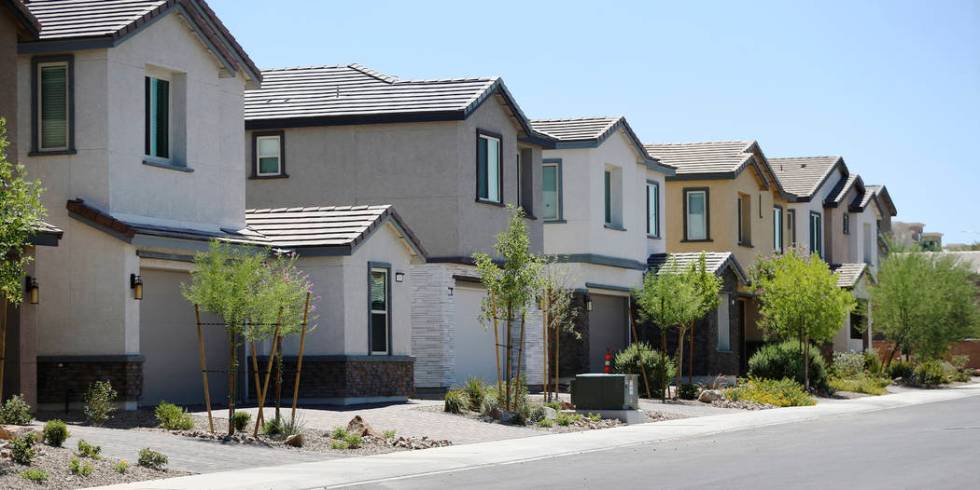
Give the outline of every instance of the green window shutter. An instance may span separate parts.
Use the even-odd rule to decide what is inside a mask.
[[[604,171],[604,217],[606,225],[612,223],[611,197],[611,173],[608,171]]]
[[[40,133],[40,148],[45,149],[68,148],[68,69],[66,65],[56,65],[54,66],[41,66],[40,71],[40,120],[41,124]]]
[[[145,103],[146,115],[145,147],[147,155],[162,158],[169,158],[169,105],[170,85],[168,81],[146,76],[145,88],[146,104]]]
[[[485,199],[489,199],[488,170],[488,139],[481,137],[478,140],[478,198]]]

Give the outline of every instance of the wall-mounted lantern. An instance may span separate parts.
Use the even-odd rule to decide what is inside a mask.
[[[588,297],[586,300],[586,310],[591,312],[593,309],[593,303],[591,297]]]
[[[143,300],[143,281],[141,276],[136,274],[131,274],[130,281],[131,289],[133,289],[133,296],[135,300]]]
[[[454,288],[452,287],[448,287],[448,294],[451,298],[454,294]]]
[[[400,283],[404,282],[405,274],[402,272],[396,272],[395,275],[395,282]]]
[[[25,283],[25,287],[29,302],[29,304],[35,305],[39,303],[39,285],[37,279],[31,276],[26,276]]]

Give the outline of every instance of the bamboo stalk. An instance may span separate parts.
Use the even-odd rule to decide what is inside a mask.
[[[515,386],[515,400],[519,394],[516,390],[520,388],[522,384],[521,378],[521,374],[523,362],[523,356],[525,340],[526,311],[521,311],[521,317],[520,340],[518,347],[517,372],[517,385]],[[526,379],[524,385],[526,388]]]
[[[271,354],[267,363],[267,367],[262,390],[262,395],[258,401],[258,409],[260,413],[262,412],[269,385],[274,357],[275,357],[277,344],[273,341]],[[282,311],[280,307],[278,319],[274,333],[274,338],[278,338],[281,326]],[[257,437],[259,426],[258,417],[253,432],[253,437]]]
[[[502,380],[503,378],[501,369],[500,354],[499,329],[498,316],[496,305],[496,298],[492,291],[489,295],[490,304],[492,313],[491,312],[494,334],[494,342],[497,382],[497,392],[498,400],[502,387]]]
[[[543,353],[543,370],[542,374],[543,378],[543,387],[544,397],[546,402],[550,401],[548,362],[549,351],[548,348],[548,332],[549,314],[548,307],[549,309],[550,290],[546,289],[545,293],[545,297],[542,302],[543,309],[542,313]]]
[[[293,400],[291,410],[291,423],[295,424],[295,417],[298,401],[299,386],[301,375],[305,343],[305,334],[307,329],[309,305],[311,296],[310,292],[307,292],[304,309],[303,324],[302,322],[296,372],[293,391]]]
[[[507,304],[506,331],[506,355],[505,364],[506,368],[505,379],[506,390],[505,395],[505,410],[511,410],[511,387],[512,371],[511,367],[512,361],[512,336],[511,332],[512,328],[512,305],[509,300]]]
[[[208,418],[210,433],[214,434],[214,426],[210,398],[206,366],[205,347],[200,316],[199,306],[195,304],[194,306],[197,325],[197,331],[199,343],[199,354],[205,402]]]
[[[276,361],[276,374],[274,388],[275,386],[275,418],[280,420],[281,416],[280,412],[281,406],[282,382],[283,381],[282,366],[282,336],[280,335],[275,337],[277,355],[274,356]]]
[[[251,342],[251,356],[253,376],[253,383],[256,394],[257,401],[262,395],[262,391],[260,377],[260,371],[257,358],[257,344],[254,339]],[[260,423],[264,422],[263,412],[260,409],[257,414],[257,421]]]
[[[235,374],[237,363],[237,353],[235,347],[235,339],[234,328],[228,329],[229,341],[229,360],[228,381],[229,385],[228,392],[228,435],[234,435],[234,428],[233,419],[235,407]]]
[[[554,327],[555,335],[554,334],[555,342],[554,351],[555,355],[554,366],[554,387],[557,401],[560,401],[560,387],[559,383],[560,377],[560,366],[559,362],[560,346],[560,324],[555,323]]]

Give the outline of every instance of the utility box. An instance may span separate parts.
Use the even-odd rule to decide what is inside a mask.
[[[572,388],[572,402],[578,410],[635,410],[639,408],[638,387],[638,376],[634,374],[579,374],[575,378]]]

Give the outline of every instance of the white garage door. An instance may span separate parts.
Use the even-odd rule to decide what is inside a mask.
[[[144,357],[141,405],[154,405],[163,400],[186,405],[203,405],[204,401],[200,370],[198,340],[193,306],[181,294],[179,284],[189,282],[190,277],[187,273],[144,269],[140,272],[144,282],[144,297],[140,306],[140,350]],[[209,370],[226,370],[229,358],[227,336],[221,326],[205,327],[206,355]],[[227,395],[227,375],[220,373],[209,373],[209,382],[212,404],[225,404]],[[202,321],[214,321],[214,318],[202,318]]]
[[[485,329],[478,318],[481,313],[481,302],[485,295],[485,290],[478,287],[468,287],[457,283],[454,294],[456,312],[455,323],[455,382],[458,386],[464,383],[471,377],[478,377],[489,383],[496,383],[496,366],[494,344],[494,337],[492,329]]]

